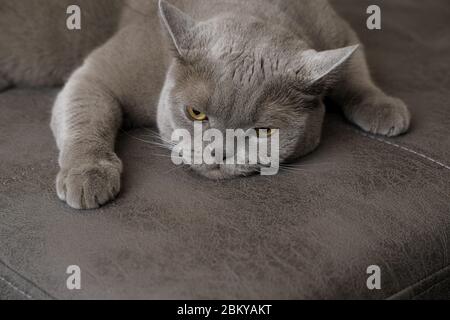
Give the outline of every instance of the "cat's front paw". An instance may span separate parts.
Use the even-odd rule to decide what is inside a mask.
[[[391,137],[400,135],[408,131],[411,121],[411,115],[406,104],[401,100],[383,95],[380,95],[367,98],[361,103],[352,108],[352,113],[348,116],[350,120],[365,131],[373,134]]]
[[[67,203],[70,207],[81,210],[96,209],[114,199],[120,191],[120,187],[122,168],[121,160],[117,158],[112,161],[108,160],[100,160],[93,162],[82,163],[78,165],[67,168],[61,169],[58,175],[56,184],[58,197]]]

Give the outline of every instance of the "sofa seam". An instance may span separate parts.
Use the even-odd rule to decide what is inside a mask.
[[[4,277],[0,276],[0,281],[4,282],[4,283],[15,291],[26,297],[26,298],[30,300],[34,300],[34,297],[24,291],[20,289],[11,282],[5,279]]]
[[[380,142],[381,143],[412,154],[437,165],[442,168],[446,169],[450,171],[450,166],[423,153],[415,150],[411,148],[382,138],[371,134],[366,133],[356,129],[351,130],[359,135],[374,141]],[[440,273],[445,271],[450,268],[450,265],[447,265],[420,280],[408,286],[394,294],[390,295],[387,300],[393,299],[397,296],[402,294],[420,284]],[[411,297],[413,299],[425,293],[430,290],[437,285],[449,279],[446,276],[445,278],[429,286],[420,292],[415,294]]]
[[[15,274],[20,278],[31,285],[35,288],[42,292],[43,294],[52,299],[56,300],[56,298],[54,297],[45,290],[35,283],[15,270],[9,266],[3,261],[0,258],[0,265],[2,265],[8,270],[14,274]],[[15,290],[16,289],[20,292],[22,291],[28,299],[27,295],[31,297],[32,300],[37,299],[29,294],[27,294],[22,290],[17,287],[12,283],[5,279],[4,277],[0,276],[3,280],[2,281],[4,282]]]
[[[370,139],[396,148],[402,150],[426,160],[435,164],[441,167],[450,171],[450,165],[448,165],[438,160],[434,159],[430,156],[429,156],[424,153],[416,151],[413,149],[409,147],[404,146],[373,135],[359,131],[360,130],[353,129],[356,133],[362,136]]]

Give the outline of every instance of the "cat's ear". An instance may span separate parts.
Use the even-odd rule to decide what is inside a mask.
[[[358,45],[337,49],[318,52],[314,50],[309,50],[302,53],[302,65],[303,63],[302,71],[307,79],[305,79],[310,85],[316,84],[337,70],[346,62],[347,62],[359,47]]]
[[[163,0],[159,0],[159,12],[161,20],[177,52],[182,57],[189,46],[192,42],[192,37],[193,35],[191,30],[195,27],[196,21],[186,14],[177,8]]]

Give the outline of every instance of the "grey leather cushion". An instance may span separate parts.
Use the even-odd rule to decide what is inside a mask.
[[[165,151],[133,139],[147,135],[144,129],[123,134],[117,147],[125,165],[123,191],[117,201],[97,211],[81,212],[71,210],[56,198],[53,181],[57,172],[57,151],[48,125],[52,102],[58,90],[12,90],[0,95],[0,277],[0,299],[165,298],[245,298],[249,299],[270,298],[450,298],[450,113],[448,101],[450,97],[450,26],[448,19],[450,8],[447,0],[434,0],[432,5],[421,1],[379,1],[383,9],[383,31],[365,30],[365,11],[370,1],[334,1],[339,9],[361,33],[375,77],[385,90],[404,99],[410,106],[414,115],[414,125],[409,135],[389,140],[366,136],[351,126],[337,113],[328,114],[322,143],[318,151],[299,162],[300,168],[271,177],[259,177],[223,182],[207,181],[181,169],[174,169]],[[66,267],[77,264],[82,269],[82,291],[69,291],[66,287]],[[368,265],[379,265],[382,271],[382,290],[369,291],[366,285]]]

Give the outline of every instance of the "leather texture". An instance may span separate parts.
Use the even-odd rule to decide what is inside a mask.
[[[386,91],[405,100],[412,110],[415,122],[409,134],[393,140],[367,136],[350,125],[337,112],[327,115],[322,146],[315,153],[299,161],[297,170],[284,171],[273,177],[258,177],[220,182],[209,181],[173,166],[167,152],[134,138],[148,138],[146,129],[123,133],[118,144],[119,153],[124,161],[123,191],[115,202],[97,211],[81,212],[71,210],[57,199],[53,183],[57,172],[57,150],[48,125],[53,101],[58,90],[13,90],[0,94],[0,280],[0,299],[353,299],[450,299],[450,65],[448,59],[450,55],[450,7],[447,0],[435,0],[432,5],[421,1],[379,1],[382,8],[383,31],[365,30],[365,12],[370,1],[359,1],[333,1],[337,9],[360,31],[376,80]],[[66,288],[66,268],[76,264],[82,269],[82,290],[72,292]],[[368,290],[366,268],[376,264],[382,269],[382,290]]]

